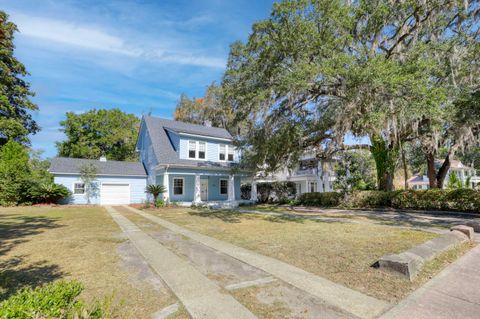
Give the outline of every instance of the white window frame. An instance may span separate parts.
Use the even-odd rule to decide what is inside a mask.
[[[187,140],[187,158],[193,160],[206,161],[208,157],[208,143],[205,141]],[[199,148],[200,143],[204,143],[205,145],[205,158],[199,158],[199,156],[200,146]],[[195,143],[195,157],[190,157],[190,144],[191,142]]]
[[[196,151],[198,159],[199,160],[206,160],[207,158],[207,142],[205,141],[197,141],[197,153]],[[203,143],[205,145],[204,154],[204,158],[200,158],[200,144]]]
[[[185,195],[185,181],[183,177],[173,177],[172,180],[172,192],[174,196],[181,196]],[[175,180],[182,180],[182,193],[180,194],[175,194]]]
[[[314,182],[310,181],[308,187],[309,185],[308,189],[310,193],[315,192],[319,191],[318,190],[318,183],[313,181]],[[313,192],[312,189],[312,184],[313,186]]]
[[[221,178],[220,180],[219,178],[219,194],[222,195],[228,195],[229,181],[229,180],[225,178]],[[227,184],[226,191],[227,189],[226,193],[222,193],[222,187],[221,185],[222,181],[226,181]]]
[[[188,140],[187,143],[187,157],[190,159],[196,159],[197,157],[197,145],[196,141]],[[191,152],[190,146],[193,142],[194,146],[194,150],[193,151],[195,152],[194,157],[190,157],[190,150]]]
[[[233,145],[223,144],[219,144],[218,147],[218,160],[222,162],[235,162],[235,147],[231,146]],[[220,158],[221,151],[220,153],[221,146],[225,146],[225,158],[226,159],[222,160]],[[233,159],[232,160],[228,160],[229,150],[232,150]]]
[[[84,182],[80,181],[75,181],[77,182],[73,182],[72,187],[72,194],[75,196],[84,196],[86,193],[86,186]],[[84,188],[84,192],[82,193],[75,193],[75,185],[78,184],[82,184],[84,185],[83,190]]]

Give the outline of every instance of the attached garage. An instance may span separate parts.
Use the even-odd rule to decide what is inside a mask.
[[[122,205],[140,203],[144,202],[147,198],[145,191],[147,180],[147,176],[143,164],[139,162],[127,162],[119,161],[95,160],[68,158],[54,158],[51,163],[50,171],[54,176],[54,182],[63,185],[72,191],[72,195],[64,202],[70,204],[83,204],[112,205]],[[91,196],[88,196],[87,187],[83,182],[80,173],[86,165],[95,167],[96,171],[96,177],[93,186],[95,190]]]
[[[130,198],[130,185],[128,184],[104,183],[102,183],[100,193],[101,205],[118,205],[129,204],[131,203]]]

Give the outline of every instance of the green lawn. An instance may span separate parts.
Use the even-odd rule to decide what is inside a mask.
[[[299,218],[295,219],[241,213],[224,210],[193,210],[189,208],[165,208],[148,211],[165,219],[193,230],[281,260],[336,282],[384,300],[395,301],[404,297],[470,247],[461,247],[431,264],[426,266],[425,270],[413,284],[395,274],[376,269],[371,267],[382,255],[401,252],[433,238],[438,235],[427,232],[389,227],[383,225],[312,221]]]

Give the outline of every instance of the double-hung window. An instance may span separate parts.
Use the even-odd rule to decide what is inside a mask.
[[[83,183],[75,183],[74,186],[74,192],[72,192],[76,195],[81,195],[85,194],[85,184]]]
[[[224,161],[226,157],[226,145],[221,144],[219,147],[219,159],[220,161]]]
[[[204,142],[198,142],[199,149],[198,150],[198,158],[201,159],[205,159],[206,157],[206,143]]]
[[[228,180],[226,179],[220,179],[220,194],[223,195],[227,195],[228,193]]]
[[[317,183],[315,182],[310,182],[310,192],[312,192],[312,193],[317,191]]]
[[[184,191],[184,179],[182,178],[174,178],[173,181],[173,194],[176,195],[183,195]]]
[[[188,146],[188,154],[189,158],[196,158],[196,142],[194,141],[189,141]]]
[[[229,161],[233,161],[234,159],[234,150],[233,146],[222,144],[220,144],[219,147],[219,160],[222,161],[228,160]]]

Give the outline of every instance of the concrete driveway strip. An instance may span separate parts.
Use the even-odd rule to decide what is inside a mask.
[[[295,287],[313,295],[338,308],[354,315],[360,318],[369,319],[378,317],[389,308],[389,304],[385,302],[340,285],[291,265],[280,261],[254,252],[186,229],[163,219],[128,206],[124,207],[170,230],[183,235],[225,254],[235,258],[264,271],[290,284]]]
[[[182,259],[160,244],[141,230],[133,223],[119,213],[112,207],[105,207],[114,220],[129,238],[148,263],[157,273],[182,303],[192,318],[230,318],[255,319],[256,317],[246,308],[230,295],[222,292],[221,288],[214,283],[198,271],[189,263]]]

